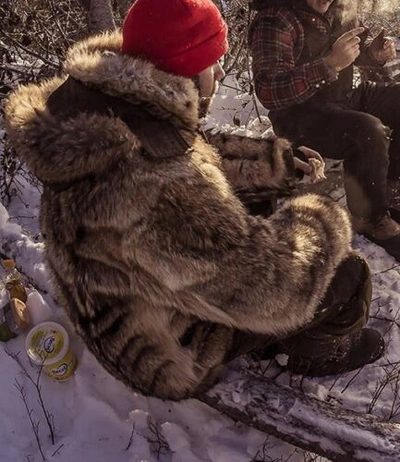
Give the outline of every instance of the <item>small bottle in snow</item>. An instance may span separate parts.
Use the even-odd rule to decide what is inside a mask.
[[[20,274],[16,268],[13,260],[7,259],[2,261],[4,272],[1,282],[1,287],[6,289],[6,293],[8,296],[8,304],[4,299],[6,298],[3,290],[2,297],[3,302],[0,310],[0,341],[7,341],[15,337],[23,331],[30,327],[30,320],[29,313],[26,307],[27,295],[26,290],[22,282]]]
[[[9,294],[10,300],[14,298],[18,299],[24,303],[26,303],[27,299],[27,295],[25,287],[21,279],[21,275],[15,266],[15,262],[11,259],[3,259],[2,263],[5,270],[4,283],[6,289]]]
[[[0,311],[0,341],[5,342],[14,338],[22,331],[15,322],[13,314],[11,311],[10,303],[7,302],[1,306]]]

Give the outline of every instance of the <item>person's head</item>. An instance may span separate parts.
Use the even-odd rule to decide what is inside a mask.
[[[195,79],[202,97],[211,97],[216,88],[215,79],[221,79],[224,75],[218,60],[228,51],[227,32],[227,26],[215,4],[210,0],[137,0],[130,9],[124,21],[122,31],[123,38],[122,52],[137,57],[143,58],[151,62],[160,70],[173,74]]]
[[[305,0],[309,7],[311,8],[315,11],[321,14],[325,14],[328,10],[331,5],[334,1],[335,0]]]

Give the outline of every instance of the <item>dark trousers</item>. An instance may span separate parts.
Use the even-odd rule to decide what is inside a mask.
[[[231,340],[222,361],[210,368],[207,375],[198,386],[195,394],[201,394],[213,385],[219,378],[223,364],[250,352],[255,359],[272,359],[276,353],[285,353],[295,356],[295,361],[318,362],[324,361],[334,355],[342,340],[346,341],[348,336],[361,330],[368,320],[372,291],[372,284],[368,264],[360,256],[352,255],[339,266],[323,300],[318,307],[312,320],[303,327],[280,338],[234,330],[230,336]]]
[[[268,356],[268,350],[293,353],[304,358],[327,357],[334,352],[334,347],[342,338],[360,331],[368,319],[372,293],[372,285],[369,267],[365,260],[356,255],[352,255],[339,266],[323,300],[318,307],[312,320],[300,329],[279,338],[236,331],[233,336],[231,347],[224,360],[229,361],[243,354],[252,352],[261,357]]]
[[[286,110],[271,112],[270,116],[277,135],[286,137],[298,146],[304,145],[319,151],[324,158],[344,159],[344,176],[348,207],[353,215],[373,220],[378,219],[384,215],[388,209],[387,188],[387,177],[398,179],[400,175],[400,84],[391,84],[364,82],[350,94],[348,100],[339,103],[317,102],[313,101]]]

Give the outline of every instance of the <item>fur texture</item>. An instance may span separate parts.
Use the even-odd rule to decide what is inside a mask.
[[[288,140],[281,138],[257,139],[231,134],[210,131],[206,134],[208,141],[216,147],[222,159],[222,167],[235,192],[256,190],[261,191],[267,190],[282,195],[291,192],[294,188],[294,164],[291,146]]]
[[[8,132],[19,154],[37,177],[45,183],[42,200],[41,223],[46,240],[47,263],[53,277],[58,298],[91,351],[112,374],[142,393],[170,399],[184,398],[211,384],[230,350],[235,331],[281,336],[294,331],[311,319],[328,286],[339,263],[349,254],[350,226],[345,211],[327,199],[311,195],[290,200],[269,220],[249,216],[234,194],[220,167],[220,161],[213,148],[197,135],[198,95],[192,80],[163,73],[149,63],[119,54],[120,34],[105,34],[77,44],[68,54],[65,69],[73,77],[106,93],[119,96],[135,104],[146,104],[154,116],[170,120],[192,144],[185,156],[156,160],[146,155],[139,140],[121,120],[107,116],[81,114],[64,122],[48,112],[45,101],[63,80],[54,79],[42,84],[22,87],[10,97],[6,110]],[[69,183],[69,187],[58,190],[45,185],[49,182]],[[281,149],[279,140],[273,149]]]

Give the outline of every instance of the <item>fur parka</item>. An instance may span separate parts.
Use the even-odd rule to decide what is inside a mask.
[[[155,158],[147,154],[139,138],[118,118],[112,115],[80,113],[64,121],[50,112],[46,104],[48,98],[65,79],[55,78],[38,85],[21,86],[10,98],[6,110],[7,130],[18,154],[44,185],[41,208],[41,226],[45,238],[48,269],[53,279],[56,295],[88,347],[106,369],[130,387],[143,393],[163,398],[180,399],[193,395],[203,385],[210,385],[231,347],[235,332],[241,331],[268,336],[285,336],[311,320],[338,266],[349,255],[351,230],[347,215],[341,207],[326,198],[310,195],[289,200],[269,219],[250,216],[235,195],[223,171],[219,155],[198,133],[198,93],[192,80],[160,72],[152,64],[120,53],[121,37],[118,32],[94,37],[75,45],[68,54],[65,65],[66,74],[87,85],[135,104],[144,104],[154,117],[170,121],[191,146],[183,156]],[[278,172],[285,182],[284,152],[288,150],[287,142],[278,139],[265,144],[269,152],[260,156],[270,172]],[[68,187],[54,188],[51,184],[62,184]]]

